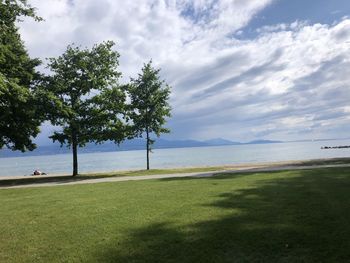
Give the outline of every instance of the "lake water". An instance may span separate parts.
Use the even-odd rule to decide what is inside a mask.
[[[321,146],[327,146],[350,145],[350,140],[331,140],[333,141],[311,142],[298,142],[269,144],[221,146],[209,147],[180,148],[164,149],[157,149],[152,152],[150,164],[151,168],[168,168],[202,166],[212,166],[261,162],[315,159],[320,158],[345,157],[350,157],[350,149],[335,149],[321,150]],[[32,173],[36,168],[49,174],[71,173],[72,169],[72,158],[71,154],[58,154],[60,155],[39,156],[4,158],[0,158],[0,176],[6,176],[27,175]],[[138,150],[136,151],[127,151],[79,154],[78,158],[79,162],[79,172],[83,173],[88,172],[99,172],[120,170],[141,169],[145,169],[145,158],[146,152]]]

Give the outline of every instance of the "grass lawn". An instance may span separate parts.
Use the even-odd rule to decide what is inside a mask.
[[[212,178],[185,178],[64,186],[56,187],[0,190],[0,262],[201,262],[350,262],[350,168],[331,168],[323,169],[226,175],[217,176]]]

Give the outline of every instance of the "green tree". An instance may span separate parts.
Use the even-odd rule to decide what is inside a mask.
[[[22,150],[20,151],[32,150],[36,147],[32,140],[39,132],[39,127],[42,121],[41,116],[36,108],[37,102],[33,92],[36,83],[40,76],[35,69],[41,62],[37,59],[31,59],[28,54],[21,39],[16,23],[21,17],[26,16],[34,18],[36,20],[42,20],[36,16],[34,8],[27,4],[25,0],[18,1],[12,0],[1,0],[0,3],[0,149],[5,146],[13,150]]]
[[[53,125],[61,126],[62,130],[53,134],[50,138],[61,143],[61,145],[65,144],[72,149],[73,157],[73,176],[78,175],[78,162],[77,153],[78,147],[82,147],[89,142],[101,142],[112,136],[116,142],[124,139],[123,130],[123,123],[116,112],[122,109],[125,102],[125,93],[118,87],[118,80],[121,74],[117,69],[119,64],[118,60],[119,56],[118,52],[111,50],[114,44],[112,41],[108,41],[95,46],[91,49],[81,49],[75,46],[68,46],[67,50],[59,57],[50,59],[49,67],[53,75],[48,76],[44,85],[46,102],[43,103],[48,111],[48,118]]]
[[[131,83],[129,86],[128,91],[130,98],[130,104],[132,111],[130,115],[133,124],[135,135],[141,137],[146,136],[146,147],[147,169],[149,171],[149,154],[151,151],[151,147],[155,140],[150,137],[152,133],[159,137],[161,133],[168,133],[171,131],[163,126],[166,122],[166,117],[170,117],[171,108],[168,102],[170,94],[170,86],[160,79],[159,73],[161,69],[156,69],[152,67],[152,61],[144,65],[142,72],[136,79],[131,79]]]

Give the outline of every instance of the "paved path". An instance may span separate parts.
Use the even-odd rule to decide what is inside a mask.
[[[59,186],[70,185],[85,184],[89,184],[111,182],[136,181],[140,180],[159,179],[171,178],[194,177],[209,177],[221,174],[249,173],[254,172],[278,171],[293,170],[297,170],[314,169],[323,168],[346,167],[350,167],[350,164],[343,164],[339,165],[322,165],[300,166],[291,165],[269,166],[257,166],[241,167],[233,169],[224,170],[218,171],[204,172],[184,173],[166,174],[156,175],[134,176],[111,177],[90,179],[73,179],[69,180],[69,179],[59,182],[34,183],[32,184],[19,185],[2,187],[0,185],[0,189],[26,188],[33,187],[40,187]]]

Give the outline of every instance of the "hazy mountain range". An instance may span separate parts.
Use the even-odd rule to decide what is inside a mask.
[[[253,144],[282,143],[282,141],[261,140],[257,140],[245,143],[237,142],[219,138],[212,139],[204,141],[190,140],[167,140],[158,138],[153,146],[154,149],[169,148],[203,147],[214,146],[234,145]],[[132,139],[124,142],[118,146],[112,142],[108,142],[98,145],[91,143],[82,148],[79,148],[79,153],[106,152],[118,151],[137,150],[145,150],[145,143],[146,143],[144,139]],[[40,146],[32,152],[28,152],[22,153],[18,151],[13,151],[6,149],[2,149],[0,152],[0,157],[34,156],[39,155],[49,155],[58,154],[69,153],[72,151],[65,146],[61,147],[60,144],[55,143],[50,145]]]

